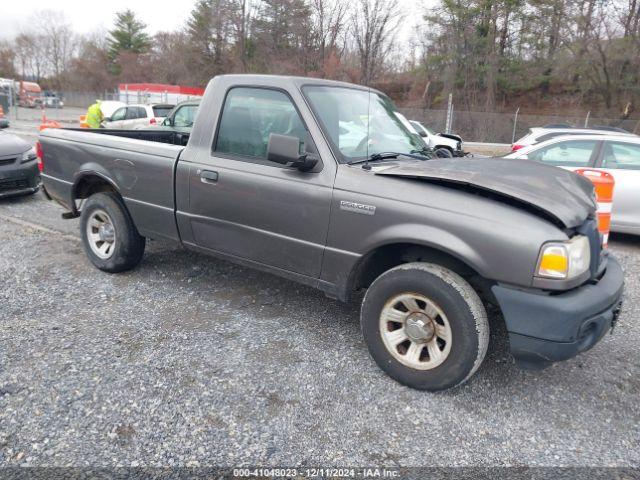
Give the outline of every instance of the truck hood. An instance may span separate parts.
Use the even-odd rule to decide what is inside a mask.
[[[468,158],[444,158],[425,161],[397,164],[388,168],[375,169],[375,174],[418,179],[458,187],[482,193],[528,207],[551,217],[566,227],[571,228],[581,225],[596,209],[592,183],[586,178],[563,169],[527,160],[516,160],[500,158],[472,159]]]
[[[436,135],[443,138],[447,138],[453,140],[457,143],[458,141],[462,142],[462,138],[460,136],[452,134],[440,133],[439,133]]]

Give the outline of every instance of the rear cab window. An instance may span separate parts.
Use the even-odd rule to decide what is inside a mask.
[[[169,105],[160,105],[158,106],[154,106],[152,107],[153,113],[155,117],[167,117],[173,108],[173,106]]]

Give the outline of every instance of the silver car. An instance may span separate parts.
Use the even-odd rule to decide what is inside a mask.
[[[605,171],[613,175],[615,182],[611,231],[623,233],[640,234],[640,137],[628,135],[600,135],[563,136],[525,147],[509,154],[505,158],[534,160],[571,170],[590,167]]]
[[[569,126],[565,127],[558,126],[536,127],[530,128],[525,136],[517,140],[511,147],[513,153],[523,148],[542,143],[549,140],[563,136],[571,135],[574,136],[596,135],[601,136],[636,136],[626,131],[612,127],[604,127],[582,128],[573,127]]]

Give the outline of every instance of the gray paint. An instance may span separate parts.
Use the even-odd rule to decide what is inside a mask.
[[[524,161],[515,169],[510,159],[490,158],[479,160],[471,158],[457,158],[451,160],[436,159],[426,162],[407,163],[378,172],[379,175],[391,175],[404,177],[425,179],[472,186],[476,189],[480,189],[506,196],[518,201],[524,202],[549,214],[566,226],[572,228],[581,225],[586,217],[593,213],[596,208],[593,185],[587,178],[534,161]]]
[[[9,156],[22,154],[23,153],[30,149],[32,145],[15,135],[2,131],[0,131],[0,158],[5,158]]]
[[[188,145],[184,150],[180,147],[87,132],[47,130],[40,136],[45,154],[45,185],[50,194],[72,209],[72,185],[88,172],[103,176],[120,191],[142,235],[182,240],[187,247],[224,257],[306,283],[346,299],[350,275],[360,259],[378,247],[396,243],[411,243],[435,248],[460,259],[488,280],[530,288],[538,255],[543,242],[568,239],[565,227],[580,223],[595,211],[581,181],[570,175],[562,179],[576,195],[574,204],[557,206],[558,197],[548,196],[539,208],[547,214],[538,214],[522,205],[532,203],[539,185],[504,192],[509,178],[500,179],[501,171],[495,169],[493,191],[501,194],[495,198],[478,195],[478,189],[466,191],[443,184],[403,177],[434,177],[428,161],[400,165],[383,173],[377,164],[372,170],[338,163],[301,92],[303,84],[337,84],[317,79],[268,76],[221,76],[211,80],[199,110]],[[283,90],[292,98],[318,150],[322,164],[312,172],[303,173],[293,169],[252,163],[214,154],[212,150],[219,114],[228,89],[237,86],[258,86]],[[463,179],[467,186],[485,188],[486,179],[467,174]],[[549,171],[543,166],[530,166],[532,179]],[[217,173],[217,182],[201,178],[208,172]],[[504,166],[507,176],[522,166]],[[450,169],[448,176],[458,183],[462,178]],[[549,213],[566,224],[560,226],[549,220]],[[438,162],[441,180],[447,159]],[[366,88],[343,83],[350,88]]]

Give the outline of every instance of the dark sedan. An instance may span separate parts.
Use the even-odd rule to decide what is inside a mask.
[[[38,191],[40,184],[40,174],[39,163],[36,150],[32,145],[16,136],[0,130],[0,198],[25,194],[31,194]]]

